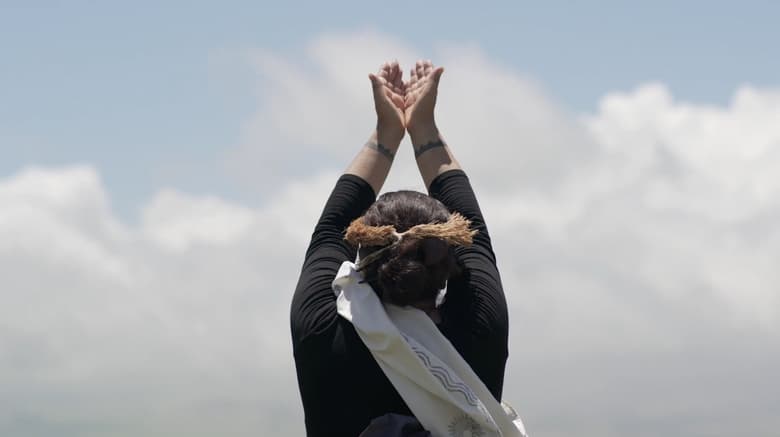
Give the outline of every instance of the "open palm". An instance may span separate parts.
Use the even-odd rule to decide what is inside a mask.
[[[397,61],[389,63],[384,63],[376,74],[369,74],[373,90],[375,107],[378,120],[378,126],[384,131],[398,137],[398,140],[403,137],[405,129],[404,116],[404,107],[405,85],[402,79],[402,72]]]
[[[436,101],[439,80],[441,75],[444,70],[443,67],[434,67],[431,61],[417,61],[415,65],[411,70],[411,77],[409,82],[405,85],[404,106],[404,118],[406,129],[412,129],[416,127],[434,123],[434,109]]]

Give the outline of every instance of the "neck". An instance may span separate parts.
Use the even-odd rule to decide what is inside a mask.
[[[412,306],[423,311],[437,324],[441,322],[441,317],[438,310],[435,305],[435,301],[421,301],[411,305]]]

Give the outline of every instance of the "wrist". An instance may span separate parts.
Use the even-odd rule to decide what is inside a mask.
[[[390,151],[394,154],[398,150],[401,141],[404,135],[403,131],[398,131],[394,129],[386,129],[378,126],[371,136],[371,141],[374,141]]]
[[[440,137],[439,131],[434,121],[420,125],[409,126],[408,129],[412,142],[413,146],[418,147],[433,142],[438,141]]]

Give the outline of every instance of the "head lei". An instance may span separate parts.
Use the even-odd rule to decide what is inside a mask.
[[[399,244],[402,240],[432,238],[440,239],[451,245],[462,245],[467,246],[472,244],[473,237],[479,231],[469,229],[471,222],[457,212],[451,214],[447,221],[443,223],[429,223],[416,225],[403,232],[398,233],[393,225],[373,226],[367,225],[362,216],[356,219],[348,226],[344,239],[355,246],[385,246],[360,260],[357,270],[361,270],[381,257],[383,253]]]

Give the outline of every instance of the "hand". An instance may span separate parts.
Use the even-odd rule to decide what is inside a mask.
[[[443,67],[434,67],[430,61],[417,61],[415,67],[411,69],[411,78],[408,84],[406,84],[404,103],[404,118],[406,127],[412,135],[414,131],[435,129],[434,110],[436,100],[439,81],[444,69]]]
[[[404,105],[405,85],[402,80],[402,72],[397,61],[384,63],[376,74],[369,74],[372,85],[375,107],[377,115],[377,130],[380,142],[385,141],[399,143],[405,134],[404,113]]]

